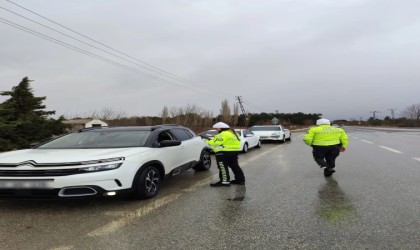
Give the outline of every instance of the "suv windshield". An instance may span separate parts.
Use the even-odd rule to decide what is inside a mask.
[[[118,131],[110,131],[97,130],[93,131],[86,131],[78,133],[69,134],[46,143],[37,148],[44,149],[51,149],[70,148],[75,149],[84,148],[82,149],[91,148],[110,148],[133,147],[140,147],[144,146],[151,132],[147,130],[134,130],[126,131],[122,130]]]
[[[248,130],[255,131],[280,131],[280,127],[278,126],[260,126],[258,127],[252,127]]]

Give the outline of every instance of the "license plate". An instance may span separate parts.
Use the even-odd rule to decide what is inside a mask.
[[[52,180],[0,180],[0,188],[23,189],[46,189],[51,188]]]

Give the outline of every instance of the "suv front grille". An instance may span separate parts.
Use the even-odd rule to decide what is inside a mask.
[[[65,176],[77,174],[90,173],[85,169],[93,164],[103,164],[117,162],[121,162],[126,158],[122,157],[117,157],[113,158],[105,159],[86,161],[76,162],[54,163],[38,163],[31,160],[18,163],[0,163],[0,177],[32,177],[55,176]],[[28,168],[24,169],[18,167],[24,165],[32,166],[32,168]],[[55,167],[55,169],[52,168]]]
[[[83,173],[77,168],[73,169],[60,169],[40,170],[0,170],[0,176],[5,177],[28,177],[49,176],[64,176]]]

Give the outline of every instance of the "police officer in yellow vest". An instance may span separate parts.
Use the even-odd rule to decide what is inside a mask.
[[[213,139],[207,141],[210,146],[215,153],[216,159],[217,164],[219,169],[219,175],[220,181],[209,185],[213,187],[228,186],[231,184],[245,185],[245,177],[243,172],[241,168],[238,163],[238,153],[240,149],[240,140],[238,136],[234,130],[230,128],[228,124],[221,122],[214,124],[213,126],[218,132]],[[229,168],[231,168],[235,176],[235,180],[230,181]]]
[[[342,128],[337,128],[330,125],[330,121],[327,119],[319,119],[315,122],[317,126],[310,128],[307,133],[304,137],[304,142],[313,148],[313,157],[316,162],[324,171],[324,176],[328,177],[332,175],[336,171],[334,170],[335,164],[335,159],[339,156],[340,152],[344,152],[348,144],[348,138],[345,132]]]

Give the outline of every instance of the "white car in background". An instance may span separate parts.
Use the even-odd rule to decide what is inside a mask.
[[[292,136],[290,130],[285,128],[281,125],[263,125],[259,126],[254,126],[249,129],[251,131],[255,134],[259,136],[261,141],[277,141],[281,142],[290,141]]]
[[[261,144],[260,137],[249,130],[245,129],[234,129],[240,139],[240,151],[244,152],[244,153],[248,152],[248,149],[253,148],[260,148]],[[200,136],[211,139],[217,134],[217,130],[209,130],[200,134]]]
[[[241,151],[245,153],[249,151],[247,150],[250,148],[259,148],[261,147],[261,143],[260,138],[257,134],[255,134],[249,130],[245,129],[235,129],[235,132],[239,135],[240,141],[240,145]]]

